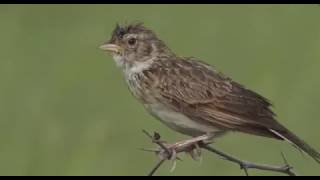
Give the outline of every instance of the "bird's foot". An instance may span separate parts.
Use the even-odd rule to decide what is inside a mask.
[[[171,169],[171,172],[175,169],[177,160],[181,160],[178,156],[178,154],[184,152],[190,155],[194,160],[198,160],[201,161],[201,148],[207,145],[212,143],[211,138],[212,140],[212,136],[208,134],[206,135],[196,137],[171,144],[166,142],[162,140],[160,134],[155,132],[154,135],[150,135],[147,131],[143,130],[144,134],[145,134],[150,138],[151,138],[153,143],[158,145],[158,149],[141,149],[145,151],[155,152],[158,157],[160,158],[160,162],[163,162],[163,160],[170,160],[174,163]]]
[[[210,144],[210,136],[206,135],[200,136],[193,138],[181,141],[172,144],[165,142],[167,141],[160,140],[160,136],[156,135],[158,136],[157,140],[154,140],[154,143],[158,144],[159,147],[157,151],[156,151],[158,156],[162,159],[175,160],[182,160],[176,155],[182,152],[186,152],[188,154],[195,160],[201,160],[201,146]]]
[[[194,138],[177,142],[171,145],[170,148],[170,149],[174,149],[177,152],[184,152],[189,155],[195,160],[199,160],[201,157],[201,150],[200,145],[203,144],[203,138],[197,137],[198,138]]]
[[[157,154],[160,159],[167,159],[172,161],[173,163],[170,172],[174,171],[176,167],[177,160],[182,160],[178,157],[178,153],[185,152],[185,153],[190,155],[192,159],[202,162],[201,150],[201,146],[208,144],[208,137],[206,136],[200,136],[195,138],[194,138],[177,142],[172,144],[166,143],[165,141],[161,141],[162,145],[160,147],[159,145],[158,153]]]

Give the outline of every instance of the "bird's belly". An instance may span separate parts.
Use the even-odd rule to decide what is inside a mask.
[[[199,136],[208,133],[213,134],[221,132],[220,130],[212,126],[209,126],[196,121],[189,118],[183,114],[178,112],[173,111],[161,104],[148,104],[150,105],[145,105],[146,109],[154,116],[160,120],[163,123],[169,127],[183,134],[185,134],[191,136]]]

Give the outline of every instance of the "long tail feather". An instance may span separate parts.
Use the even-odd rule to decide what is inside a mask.
[[[293,133],[286,129],[285,130],[280,132],[272,129],[270,129],[270,131],[282,139],[288,142],[297,147],[309,155],[317,162],[320,164],[320,153],[313,148],[304,141],[297,136]]]

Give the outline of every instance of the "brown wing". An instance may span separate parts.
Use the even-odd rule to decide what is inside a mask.
[[[180,111],[192,119],[209,123],[221,129],[239,131],[263,136],[280,138],[268,130],[273,129],[279,131],[283,130],[281,125],[275,121],[274,114],[270,109],[271,104],[265,98],[254,92],[245,88],[241,85],[233,81],[229,78],[219,73],[207,64],[190,59],[188,60],[176,59],[174,60],[168,60],[158,61],[162,64],[156,68],[161,78],[156,87],[159,91],[161,96],[159,100],[176,111]]]

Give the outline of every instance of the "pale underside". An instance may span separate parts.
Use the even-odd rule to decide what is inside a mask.
[[[195,136],[199,136],[205,134],[207,134],[213,137],[217,136],[223,133],[224,131],[213,126],[209,126],[204,124],[202,124],[189,118],[185,115],[179,112],[174,111],[170,109],[164,105],[160,103],[156,103],[154,104],[145,104],[145,106],[148,112],[149,112],[155,117],[170,128],[183,134],[184,134],[195,137]]]

